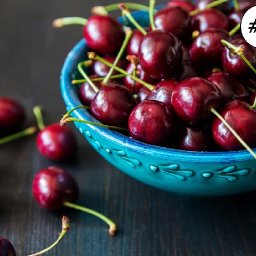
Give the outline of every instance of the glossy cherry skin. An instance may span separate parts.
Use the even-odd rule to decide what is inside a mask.
[[[207,78],[210,82],[211,82],[215,84],[220,90],[223,97],[223,100],[226,102],[237,99],[245,100],[248,99],[249,95],[244,86],[241,82],[231,75],[227,73],[223,72],[216,72]]]
[[[84,28],[83,34],[86,41],[90,49],[97,52],[101,54],[112,55],[118,52],[123,42],[125,34],[120,23],[119,23],[113,18],[109,16],[99,15],[94,15],[89,18],[87,23]]]
[[[96,75],[100,77],[106,77],[110,69],[110,67],[106,66],[106,65],[99,61],[95,61],[93,65],[93,70]],[[115,56],[105,56],[104,59],[109,62],[113,64],[116,58]],[[117,66],[121,68],[125,68],[127,64],[126,60],[120,60],[117,65]],[[119,73],[118,72],[114,70],[112,74],[114,75]]]
[[[95,97],[91,104],[91,111],[92,115],[104,124],[109,125],[121,127],[127,127],[128,118],[132,109],[134,105],[134,101],[132,96],[130,92],[127,88],[122,85],[109,83],[101,88]]]
[[[67,126],[62,126],[58,123],[54,123],[54,124],[48,126],[42,130],[41,130],[37,136],[36,141],[37,147],[42,156],[43,156],[50,160],[57,161],[61,162],[71,158],[75,153],[77,149],[77,143],[76,138],[74,134],[71,129]]]
[[[229,103],[220,113],[221,115],[228,123],[238,134],[249,146],[254,147],[256,146],[256,113],[255,109],[250,108],[250,105],[242,101],[236,100]],[[241,144],[233,135],[225,125],[225,124],[216,117],[215,118],[212,127],[213,138],[216,142],[222,149],[229,150],[236,150],[243,149],[243,146]]]
[[[191,39],[192,34],[191,25],[191,18],[188,12],[183,9],[179,7],[166,7],[168,8],[164,8],[157,12],[154,18],[155,25],[157,29],[162,31],[169,32],[175,35],[178,39],[186,41],[190,39]]]
[[[132,37],[129,42],[126,49],[127,53],[127,55],[133,55],[138,56],[139,52],[140,45],[142,40],[144,36],[140,31],[136,30],[134,30],[133,33]]]
[[[185,127],[180,129],[179,135],[178,137],[177,148],[182,150],[195,151],[208,151],[212,150],[213,146],[213,140],[210,135],[209,137],[209,132],[207,129],[199,127]]]
[[[138,92],[137,95],[136,102],[139,103],[143,102],[151,93],[152,91],[145,87],[141,87]]]
[[[182,45],[180,41],[176,37],[170,33],[157,30],[148,33],[143,39],[140,46],[139,54],[139,58],[140,64],[143,70],[147,73],[154,78],[159,79],[166,79],[175,77],[178,73],[180,71],[182,58]]]
[[[7,239],[0,237],[0,256],[16,256],[16,254],[15,250],[13,246]]]
[[[17,101],[7,97],[0,97],[0,131],[5,132],[16,130],[22,125],[25,119],[25,112],[23,106],[18,102]]]
[[[57,210],[64,206],[64,202],[71,202],[77,199],[79,191],[77,183],[73,176],[66,171],[60,168],[52,166],[41,170],[37,172],[33,180],[32,190],[34,198],[40,206],[40,207],[44,208],[48,210]]]
[[[198,14],[192,18],[192,27],[194,31],[204,32],[210,28],[214,28],[219,29],[228,30],[228,20],[226,16],[220,11],[216,9],[206,9]]]
[[[242,59],[242,58],[235,53],[230,50],[226,47],[225,47],[222,54],[222,63],[225,71],[233,75],[243,79],[249,76],[252,72],[245,62]],[[255,51],[245,40],[241,39],[236,39],[229,42],[232,44],[236,47],[239,47],[242,51],[245,56],[250,62],[254,67],[256,64],[256,56]]]
[[[204,10],[208,4],[212,3],[214,1],[212,0],[199,0],[195,1],[196,10],[197,9],[199,9]],[[229,3],[224,3],[222,4],[215,7],[215,8],[225,13],[231,12],[230,11],[231,9]]]
[[[148,74],[142,70],[141,65],[137,65],[136,70],[136,76],[142,80],[148,83],[153,85],[157,83],[159,81],[155,79],[154,79]],[[138,82],[134,81],[131,77],[127,76],[124,79],[124,85],[133,93],[138,93],[139,90],[143,85]],[[127,67],[125,71],[132,75],[135,67],[134,64],[130,63]]]
[[[147,98],[147,100],[153,100],[164,103],[165,104],[169,107],[171,108],[171,99],[174,88],[177,86],[177,82],[174,80],[166,80],[159,82],[155,89],[151,92]]]
[[[165,104],[160,102],[154,101],[145,100],[134,108],[129,118],[128,127],[131,137],[140,141],[155,145],[165,145],[169,143],[175,135],[176,131],[176,121],[172,111]]]
[[[190,54],[192,63],[198,67],[205,67],[203,68],[212,67],[221,64],[222,54],[224,47],[221,42],[222,39],[228,40],[229,37],[227,32],[225,30],[215,29],[210,29],[200,34],[194,41],[190,49]]]
[[[195,78],[190,78],[183,81],[176,86],[173,92],[172,97],[172,105],[174,110],[180,119],[188,123],[192,124],[196,124],[200,122],[211,115],[210,108],[217,108],[221,103],[222,96],[219,89],[212,83],[202,78],[194,77]]]
[[[167,5],[167,7],[179,7],[183,9],[188,12],[190,12],[194,10],[195,8],[195,7],[190,1],[182,0],[174,0],[170,1]]]

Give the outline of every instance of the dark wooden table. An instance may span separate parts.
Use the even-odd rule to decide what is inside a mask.
[[[113,256],[142,255],[168,256],[173,255],[207,256],[212,255],[235,256],[256,255],[256,192],[238,196],[219,198],[200,198],[170,194],[144,185],[128,177],[111,166],[91,149],[81,135],[77,133],[80,146],[79,153],[75,161],[63,165],[47,161],[40,156],[35,147],[35,138],[28,138],[0,147],[0,236],[6,237],[13,242],[18,254],[23,256],[43,248],[54,240],[60,230],[60,219],[63,213],[71,218],[71,230],[58,247],[48,254],[68,256],[88,255],[93,256],[109,255]],[[62,30],[54,30],[51,25],[53,18],[65,16],[88,16],[93,4],[102,4],[113,1],[59,0],[0,0],[0,94],[16,98],[25,104],[28,115],[27,126],[35,122],[32,113],[32,107],[39,103],[45,108],[45,118],[48,123],[58,121],[65,110],[59,88],[59,73],[66,55],[71,48],[81,37],[81,27],[68,27]],[[31,185],[34,174],[39,170],[50,165],[61,166],[70,171],[78,179],[81,192],[79,202],[107,214],[118,223],[119,232],[116,237],[110,238],[107,233],[107,227],[100,221],[85,214],[64,209],[53,213],[40,209],[35,202],[31,193]]]

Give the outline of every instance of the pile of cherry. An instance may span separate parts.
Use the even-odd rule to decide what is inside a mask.
[[[252,1],[247,0],[235,1],[232,9],[226,0],[221,0],[213,2],[208,0],[198,0],[195,5],[186,0],[173,0],[160,10],[155,12],[154,1],[150,1],[149,14],[151,23],[149,28],[143,28],[133,19],[129,9],[140,9],[132,4],[119,4],[106,7],[97,7],[93,9],[93,14],[88,20],[81,18],[73,17],[57,19],[54,23],[55,28],[75,24],[84,25],[83,34],[90,51],[88,55],[89,59],[78,65],[78,69],[84,80],[77,76],[73,83],[78,85],[79,96],[83,105],[87,106],[94,117],[109,128],[127,130],[132,138],[151,144],[192,151],[209,151],[238,150],[256,146],[256,112],[255,108],[256,74],[256,49],[249,45],[243,38],[240,32],[240,23],[245,11],[254,5]],[[133,31],[117,22],[108,12],[118,8],[122,11],[124,23],[130,22],[137,28]],[[73,118],[67,118],[62,122],[77,121]]]

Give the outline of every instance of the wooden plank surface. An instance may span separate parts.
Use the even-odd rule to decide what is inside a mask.
[[[144,185],[126,176],[111,166],[91,149],[80,134],[76,133],[80,144],[79,153],[75,161],[64,164],[57,164],[43,159],[36,150],[34,137],[0,147],[0,235],[8,238],[14,244],[18,255],[27,255],[44,247],[54,240],[60,230],[60,219],[63,213],[71,218],[71,230],[58,247],[47,255],[78,256],[83,255],[98,256],[157,255],[170,256],[204,256],[213,255],[234,256],[256,255],[255,235],[256,231],[256,192],[238,196],[219,198],[200,198],[170,194]],[[59,73],[65,57],[69,50],[81,38],[81,27],[68,27],[62,30],[54,30],[50,25],[54,18],[64,16],[81,16],[88,17],[91,7],[95,4],[111,3],[115,1],[57,0],[24,0],[20,1],[10,0],[0,0],[0,95],[11,96],[21,101],[25,105],[28,115],[27,125],[34,123],[31,109],[36,104],[40,104],[45,108],[46,123],[57,122],[65,110],[59,88]],[[119,227],[119,234],[114,239],[108,236],[106,226],[100,221],[85,214],[66,209],[52,213],[39,209],[31,195],[31,184],[34,174],[39,170],[50,165],[60,166],[70,171],[79,181],[80,195],[79,203],[98,210],[115,219]]]

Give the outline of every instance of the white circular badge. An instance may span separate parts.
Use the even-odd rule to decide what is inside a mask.
[[[251,8],[250,8],[244,15],[242,19],[241,26],[241,31],[244,38],[249,44],[255,47],[256,47],[256,6],[255,6]]]

